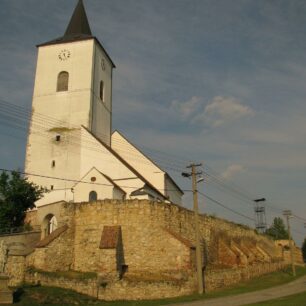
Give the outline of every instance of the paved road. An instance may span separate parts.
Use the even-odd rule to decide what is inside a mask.
[[[242,294],[224,297],[191,302],[167,305],[170,306],[213,306],[238,306],[250,304],[265,301],[282,297],[306,291],[306,276],[304,276],[292,282],[287,284],[258,291]]]

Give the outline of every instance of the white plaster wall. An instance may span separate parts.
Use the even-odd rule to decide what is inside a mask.
[[[30,133],[30,141],[27,150],[27,156],[26,173],[35,174],[40,175],[38,176],[28,175],[29,180],[40,186],[45,187],[50,190],[52,185],[54,189],[69,189],[74,185],[74,181],[80,179],[80,170],[79,166],[80,160],[80,130],[70,130],[63,132],[57,132],[45,131],[42,135]],[[51,191],[45,198],[37,203],[39,206],[49,200],[52,202],[59,200],[69,201],[71,199],[66,197],[59,199],[57,191],[54,197],[50,195],[56,191]],[[58,133],[62,136],[59,142],[55,141],[55,137]],[[55,167],[52,166],[52,161],[55,161]]]
[[[101,144],[91,135],[84,129],[82,129],[82,135],[81,158],[81,176],[84,176],[92,167],[96,167],[98,170],[108,176],[129,195],[131,192],[144,186],[144,182],[135,176],[135,174],[130,170],[119,160]],[[90,148],[87,144],[91,143]]]
[[[97,199],[99,200],[108,199],[112,199],[113,197],[113,191],[114,187],[100,172],[95,169],[91,169],[89,173],[82,178],[80,183],[77,184],[73,187],[74,191],[74,202],[82,202],[86,201],[86,203],[89,199],[89,193],[94,190],[97,194]],[[91,177],[95,177],[96,179],[93,183],[91,180]],[[86,182],[88,183],[83,183]]]
[[[169,200],[174,203],[179,205],[182,204],[182,194],[168,177],[165,177],[165,183],[166,195],[169,196]]]
[[[69,127],[83,125],[89,127],[90,98],[91,96],[93,60],[93,53],[94,39],[84,41],[61,44],[39,47],[35,80],[33,99],[33,111],[41,113],[57,120],[62,120],[66,122]],[[56,92],[58,74],[62,71],[67,71],[69,74],[69,82],[68,91],[62,92]],[[59,59],[59,53],[63,50],[67,50],[71,53],[69,59],[63,61]]]
[[[118,153],[121,156],[150,183],[163,194],[165,194],[165,183],[164,176],[165,172],[163,171],[128,141],[117,131],[112,134],[112,149]]]
[[[93,100],[92,117],[92,126],[91,131],[100,139],[106,144],[110,145],[111,129],[112,95],[112,64],[108,59],[106,55],[99,45],[95,42],[94,49],[93,88],[93,95],[92,102]],[[102,101],[100,98],[100,81],[102,80],[104,84],[104,97]],[[102,67],[102,66],[104,66],[104,71]]]
[[[79,179],[80,175],[80,171],[79,167],[80,161],[80,124],[89,127],[90,123],[91,91],[93,67],[93,53],[94,39],[84,41],[39,47],[38,54],[33,98],[32,107],[32,118],[29,132],[26,155],[25,168],[27,173],[73,180]],[[68,189],[75,183],[63,180],[57,180],[49,178],[29,175],[29,179],[35,183],[50,189],[52,184],[54,189]],[[68,91],[62,92],[56,92],[58,74],[62,71],[67,71],[69,74],[69,80]],[[59,60],[59,53],[63,50],[69,50],[71,56],[65,61]],[[38,202],[39,204],[46,201],[47,197],[51,201],[58,198],[59,193],[53,191],[43,200]],[[56,143],[55,139],[56,134],[61,134],[61,141]],[[67,129],[63,132],[57,132],[53,130],[63,129]],[[53,159],[55,162],[55,167],[51,167]],[[69,199],[65,196],[64,200]]]
[[[45,177],[29,175],[28,178],[35,183],[49,189],[70,189],[74,184],[73,180],[77,180],[81,177],[80,168],[81,161],[80,136],[81,124],[90,129],[94,128],[96,133],[100,134],[100,138],[110,143],[111,115],[111,81],[112,67],[102,50],[94,40],[90,40],[39,47],[38,54],[34,90],[32,106],[32,119],[29,132],[26,154],[25,168],[27,173],[41,175]],[[58,74],[62,71],[67,71],[69,75],[68,91],[62,92],[56,92]],[[45,198],[36,203],[40,205],[60,199],[60,194],[64,195],[63,200],[70,200],[70,195],[52,190]],[[105,86],[105,102],[98,101],[99,93],[99,85],[102,78]],[[59,58],[59,53],[63,50],[69,50],[70,58],[62,62]],[[54,141],[56,134],[61,136],[61,142]],[[101,61],[103,57],[106,70],[102,70]],[[68,180],[56,180],[48,177],[56,177]],[[54,159],[56,167],[51,167]]]
[[[64,201],[68,202],[73,201],[73,194],[71,191],[71,189],[66,189],[64,190],[55,190],[45,194],[43,198],[35,202],[36,207],[40,208],[41,207],[51,203],[59,202],[64,200]]]

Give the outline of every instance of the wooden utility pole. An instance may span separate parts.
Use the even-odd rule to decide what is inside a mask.
[[[293,276],[296,276],[295,266],[294,259],[293,246],[291,234],[290,225],[289,219],[291,216],[292,215],[291,210],[284,210],[283,213],[284,216],[286,217],[287,223],[288,232],[289,240],[290,253],[291,259],[292,270]]]
[[[198,292],[199,294],[203,294],[203,283],[202,264],[202,260],[201,251],[200,240],[199,219],[198,207],[197,186],[197,175],[202,173],[203,172],[198,172],[196,171],[196,167],[201,166],[201,164],[194,164],[194,163],[190,165],[186,168],[191,168],[192,183],[193,197],[194,220],[195,224],[196,247],[196,266],[197,272],[198,288]]]

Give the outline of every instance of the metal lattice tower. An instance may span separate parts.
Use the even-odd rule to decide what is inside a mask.
[[[266,201],[265,198],[261,198],[263,199],[258,199],[254,200],[255,204],[254,210],[255,212],[255,224],[256,230],[260,233],[264,233],[266,230],[266,225],[267,227],[266,220],[266,216],[264,203],[263,205],[262,202]]]

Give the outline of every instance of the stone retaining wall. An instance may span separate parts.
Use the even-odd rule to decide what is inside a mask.
[[[112,301],[113,300],[127,300],[150,299],[157,299],[168,298],[187,295],[194,293],[196,286],[196,279],[182,280],[137,280],[125,279],[109,282],[104,282],[98,279],[80,280],[69,279],[64,277],[58,277],[50,276],[37,272],[26,272],[26,282],[36,284],[38,283],[44,286],[52,286],[74,290],[81,293],[104,300]],[[283,263],[268,263],[242,268],[228,269],[209,271],[205,272],[204,280],[205,286],[205,292],[209,292],[224,288],[238,283],[244,281],[283,269],[288,266]]]
[[[226,287],[244,281],[261,276],[262,275],[270,273],[281,270],[287,267],[288,265],[282,262],[276,263],[263,263],[242,268],[227,269],[221,270],[210,270],[205,273],[205,289],[207,292],[212,291]]]
[[[84,281],[55,277],[41,273],[26,273],[26,281],[40,282],[40,284],[68,288],[103,299],[113,300],[169,297],[189,294],[196,290],[195,274],[195,239],[194,216],[192,211],[176,205],[145,200],[105,200],[89,203],[55,203],[44,206],[42,210],[38,207],[37,215],[41,221],[50,213],[56,215],[61,226],[65,225],[67,229],[46,243],[38,245],[34,252],[26,257],[26,266],[39,270],[52,272],[63,271],[95,272],[98,276],[98,280]],[[209,291],[224,287],[244,280],[274,271],[283,267],[277,254],[273,241],[249,228],[221,219],[200,215],[200,231],[202,247],[203,264],[206,269],[206,289]],[[120,230],[120,240],[116,240],[114,228]],[[227,268],[226,270],[213,270],[220,267]],[[19,270],[16,258],[16,265],[15,269]],[[97,286],[97,282],[103,286]],[[31,222],[35,223],[34,217]]]

